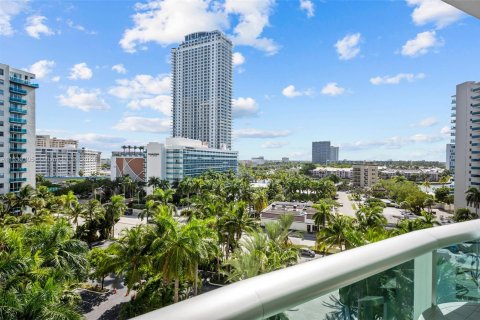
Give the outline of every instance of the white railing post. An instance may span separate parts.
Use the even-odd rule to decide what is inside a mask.
[[[423,312],[431,307],[433,303],[433,257],[432,252],[430,252],[417,257],[414,260],[414,315],[413,320],[417,320]]]

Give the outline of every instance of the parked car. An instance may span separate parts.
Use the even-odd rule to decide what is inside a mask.
[[[301,248],[300,251],[301,255],[304,256],[314,258],[315,256],[315,252],[312,250],[308,248]]]

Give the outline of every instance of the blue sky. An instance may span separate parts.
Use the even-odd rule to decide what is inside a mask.
[[[161,0],[140,2],[128,1],[4,1],[0,2],[0,62],[37,73],[40,87],[37,91],[37,132],[80,139],[82,145],[101,150],[105,158],[125,144],[142,145],[150,141],[161,141],[170,134],[170,77],[169,52],[189,32],[220,29],[230,36],[235,43],[234,102],[234,149],[239,151],[241,159],[262,155],[269,159],[279,159],[284,156],[299,160],[311,158],[311,141],[328,140],[340,147],[340,158],[357,160],[408,159],[445,160],[445,143],[449,142],[450,102],[456,84],[477,79],[480,46],[474,41],[480,33],[479,21],[437,0],[369,1],[249,0],[245,1]]]

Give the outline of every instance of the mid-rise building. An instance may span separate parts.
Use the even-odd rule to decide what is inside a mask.
[[[58,148],[42,147],[36,147],[36,173],[46,177],[77,177],[80,170],[80,162],[79,153],[77,149],[73,147]]]
[[[0,156],[2,160],[0,163],[0,194],[19,191],[22,186],[29,185],[35,187],[35,114],[36,100],[35,91],[38,87],[38,84],[34,83],[35,75],[25,71],[13,68],[5,64],[0,64]]]
[[[331,146],[330,149],[330,154],[329,161],[332,162],[338,162],[339,158],[339,147],[337,146]]]
[[[259,156],[257,157],[253,157],[251,158],[252,164],[253,165],[261,165],[265,164],[265,160],[264,156]]]
[[[368,188],[374,185],[378,180],[378,166],[369,164],[354,164],[352,167],[352,183],[354,187]]]
[[[312,142],[312,163],[317,164],[328,164],[326,163],[330,160],[331,150],[331,145],[330,141],[319,141],[315,142]]]
[[[455,117],[454,133],[455,143],[454,186],[454,204],[455,208],[460,208],[467,207],[467,202],[465,198],[465,192],[470,186],[480,187],[480,82],[469,81],[456,85],[456,93],[452,101],[455,107],[451,115]]]
[[[231,149],[232,105],[232,42],[218,30],[210,32],[198,32],[187,35],[178,48],[172,48],[172,100],[173,104],[172,113],[173,121],[172,136],[199,140],[208,143],[209,148],[224,149]]]
[[[50,135],[36,135],[36,147],[43,148],[59,148],[72,147],[77,148],[78,146],[78,140],[70,139],[60,139],[55,137],[51,138]]]
[[[318,167],[320,168],[313,169],[311,172],[313,177],[324,178],[333,175],[343,179],[351,179],[352,177],[352,168],[343,168],[323,167]]]
[[[84,176],[92,176],[97,174],[100,170],[101,152],[84,148],[79,149],[80,169],[80,174]]]
[[[142,180],[146,182],[152,177],[156,177],[163,180],[167,180],[171,183],[182,180],[186,177],[194,177],[199,175],[208,170],[219,172],[226,172],[230,171],[237,172],[238,162],[238,153],[234,151],[209,148],[207,144],[201,141],[184,138],[167,138],[165,144],[156,142],[152,142],[148,143],[143,153],[128,154],[120,152],[112,152],[112,165],[111,176],[112,180],[118,177],[124,176],[128,174],[133,180]]]
[[[290,161],[289,158],[290,157],[282,157],[282,162],[284,163],[288,163]]]

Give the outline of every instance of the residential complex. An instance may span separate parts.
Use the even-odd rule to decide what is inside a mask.
[[[434,182],[439,181],[441,173],[445,170],[438,168],[432,168],[410,169],[394,169],[383,167],[379,167],[378,171],[380,178],[385,179],[389,179],[398,176],[403,176],[407,179],[413,181],[422,182],[426,181]]]
[[[454,156],[455,160],[454,169],[454,182],[455,186],[454,193],[454,204],[455,208],[460,208],[467,207],[467,203],[465,197],[466,190],[471,186],[480,187],[480,82],[469,81],[456,85],[456,93],[452,101],[454,108],[452,106],[452,115],[455,119],[454,134]]]
[[[446,144],[446,169],[452,172],[456,171],[455,170],[455,147],[454,140],[453,138],[453,143]]]
[[[352,183],[354,187],[358,187],[362,188],[369,187],[373,186],[378,180],[378,166],[369,164],[354,164],[352,167]]]
[[[167,180],[172,183],[179,181],[186,177],[194,177],[199,175],[208,170],[212,170],[218,172],[223,172],[232,171],[237,173],[238,153],[234,151],[209,148],[207,143],[197,140],[182,138],[167,138],[164,144],[156,142],[151,142],[146,145],[145,152],[130,153],[112,152],[112,162],[111,179],[128,175],[135,180],[142,180],[147,182],[150,177],[157,177],[163,180]]]
[[[101,153],[102,152],[88,149],[84,148],[79,149],[80,169],[79,174],[83,176],[93,176],[97,174],[100,170]]]
[[[43,148],[64,148],[68,146],[76,148],[78,147],[78,140],[70,139],[60,139],[55,137],[51,138],[50,135],[36,135],[36,147]]]
[[[318,230],[318,229],[314,222],[313,217],[317,210],[313,206],[313,202],[274,202],[266,208],[260,213],[261,225],[264,226],[268,223],[278,220],[281,216],[285,214],[289,214],[294,216],[294,220],[290,228],[293,230],[312,233]]]
[[[0,163],[0,194],[19,191],[22,186],[29,185],[35,187],[35,116],[36,100],[35,91],[38,87],[38,84],[34,83],[35,75],[25,71],[13,68],[8,65],[0,64],[0,115],[3,119],[0,122],[2,129],[0,132],[0,155],[3,159]]]
[[[36,173],[46,177],[78,177],[80,170],[80,156],[77,148],[70,146],[61,148],[43,147],[36,147]]]
[[[312,163],[317,164],[326,164],[330,162],[337,162],[339,159],[339,147],[335,146],[331,146],[331,141],[318,141],[316,142],[312,142]]]
[[[265,158],[263,156],[260,156],[256,157],[252,157],[251,160],[252,165],[261,165],[265,164]]]
[[[172,137],[181,137],[208,142],[209,148],[224,149],[231,150],[232,106],[232,42],[218,30],[210,32],[197,32],[185,36],[185,40],[178,47],[172,49],[172,94],[173,106],[172,110],[173,122]]]
[[[318,167],[320,168],[313,169],[311,172],[312,176],[320,178],[324,178],[333,175],[343,179],[351,179],[352,177],[352,168],[342,168],[322,167]]]

